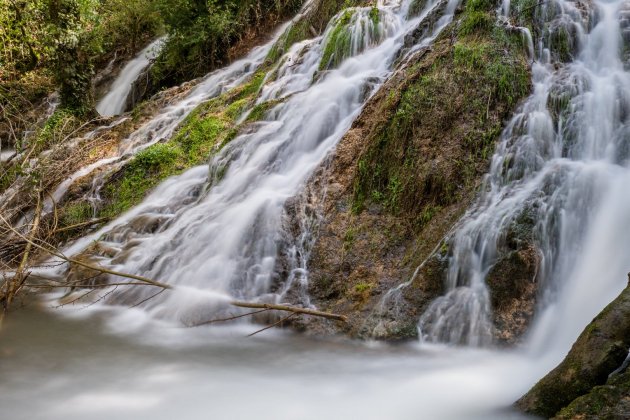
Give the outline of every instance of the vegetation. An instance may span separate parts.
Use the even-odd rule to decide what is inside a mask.
[[[461,191],[467,191],[484,171],[502,128],[503,118],[530,90],[530,77],[520,37],[494,24],[493,3],[487,0],[473,0],[468,2],[456,31],[457,40],[452,47],[446,45],[446,38],[451,36],[447,30],[434,49],[445,48],[429,63],[414,67],[415,74],[397,97],[388,98],[389,105],[395,109],[387,123],[378,130],[376,137],[358,161],[358,175],[354,189],[354,210],[359,213],[368,202],[378,203],[395,215],[410,214],[416,227],[421,227],[431,220],[441,207],[449,205],[459,199]],[[451,158],[457,163],[453,165],[440,158],[440,141],[452,141]],[[466,127],[464,132],[457,127]]]
[[[340,17],[335,22],[325,42],[322,56],[320,64],[320,70],[328,69],[336,67],[349,55],[351,46],[351,34],[348,27],[354,15],[353,10],[346,9]]]
[[[59,90],[63,107],[79,114],[89,111],[91,104],[90,87],[95,64],[101,66],[113,52],[132,53],[148,38],[153,37],[161,25],[151,3],[138,0],[10,0],[0,4],[0,40],[2,47],[0,58],[1,102],[6,107],[20,97],[31,102],[38,100],[55,84]]]
[[[188,116],[174,137],[167,143],[158,143],[149,147],[136,155],[129,164],[112,176],[106,184],[103,194],[104,205],[97,213],[99,217],[115,217],[140,202],[148,193],[153,188],[166,178],[178,174],[191,167],[204,163],[208,158],[237,135],[237,121],[242,113],[250,107],[261,86],[265,73],[260,71],[252,77],[250,81],[200,106]],[[259,116],[263,115],[263,111],[256,111]],[[253,121],[251,114],[247,121]]]
[[[242,1],[226,0],[196,0],[192,1],[172,0],[157,0],[156,4],[169,36],[166,46],[153,68],[152,73],[156,87],[171,86],[192,78],[201,76],[216,67],[225,64],[230,58],[232,48],[236,43],[254,39],[280,22],[297,12],[303,1],[297,0],[246,0]]]

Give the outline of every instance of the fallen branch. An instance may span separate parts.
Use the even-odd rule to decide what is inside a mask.
[[[40,223],[42,206],[41,205],[41,193],[38,192],[38,197],[34,221],[28,238],[26,238],[27,244],[23,254],[22,259],[15,273],[13,280],[8,282],[6,297],[4,297],[5,302],[4,309],[6,310],[11,303],[15,295],[25,282],[28,276],[25,272],[27,265],[33,241]]]
[[[263,309],[284,311],[307,315],[315,316],[345,322],[347,322],[347,317],[342,315],[325,312],[304,308],[295,307],[286,305],[271,304],[265,303],[254,303],[238,301],[231,301],[231,305],[239,307],[254,309]]]
[[[108,221],[111,219],[108,217],[102,217],[85,222],[79,223],[61,228],[60,228],[53,230],[52,234],[55,234],[67,231],[82,228]]]
[[[269,311],[269,309],[262,309],[256,311],[230,317],[227,318],[215,319],[207,321],[197,324],[193,325],[193,327],[196,327],[213,323],[221,322],[225,322],[242,318],[248,316],[253,315],[264,312]]]
[[[35,247],[47,253],[63,260],[69,263],[75,264],[86,268],[106,274],[137,280],[141,282],[166,289],[172,289],[172,286],[141,276],[120,272],[91,264],[72,258],[68,257],[56,250],[45,247],[36,243],[23,235],[11,226],[11,224],[0,214],[0,219],[12,232],[23,240]]]

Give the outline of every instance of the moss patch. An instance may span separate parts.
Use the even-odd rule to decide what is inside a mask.
[[[283,54],[287,52],[292,45],[296,43],[313,37],[318,34],[322,34],[333,17],[342,10],[346,8],[370,5],[374,2],[370,0],[320,0],[315,5],[314,9],[309,13],[296,22],[291,25],[271,50],[267,58],[267,63],[275,63]]]
[[[414,214],[415,223],[420,227],[430,220],[435,209],[451,204],[461,198],[461,191],[469,189],[486,170],[488,160],[495,148],[495,142],[501,132],[503,120],[515,106],[530,90],[530,76],[520,38],[496,26],[489,31],[477,28],[471,33],[461,25],[457,42],[451,47],[445,37],[437,41],[430,61],[416,66],[408,84],[404,87],[397,101],[392,100],[393,114],[388,123],[380,128],[359,160],[355,186],[353,208],[359,213],[371,202],[382,205],[394,214]],[[450,162],[445,158],[443,141],[452,141],[449,156]],[[478,10],[474,9],[464,14],[463,21]]]
[[[581,411],[583,415],[601,409],[603,405],[609,405],[604,397],[610,390],[595,387],[606,384],[611,373],[621,366],[628,353],[630,346],[630,288],[626,288],[621,295],[604,309],[581,334],[563,362],[535,385],[517,404],[520,409],[528,413],[548,418],[553,416],[565,407],[570,406],[561,412],[560,418],[574,418],[571,413]],[[590,392],[594,393],[590,397],[569,405],[572,401]],[[623,380],[625,388],[629,385]]]
[[[186,169],[202,164],[214,153],[238,134],[237,120],[243,112],[250,108],[261,87],[266,74],[263,70],[253,75],[249,81],[234,89],[201,105],[186,118],[170,142],[155,144],[140,152],[124,167],[107,180],[101,195],[104,203],[96,216],[101,217],[115,217],[141,202],[148,193],[166,178],[182,173]]]

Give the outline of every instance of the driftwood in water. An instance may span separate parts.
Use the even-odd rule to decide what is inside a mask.
[[[285,305],[262,303],[256,303],[236,301],[230,302],[234,306],[255,309],[262,309],[284,311],[307,315],[315,316],[345,322],[347,322],[347,317],[342,315],[303,308]]]
[[[131,279],[139,281],[141,283],[121,283],[116,285],[150,285],[160,287],[163,289],[172,289],[172,286],[146,277],[120,272],[95,265],[76,259],[68,257],[47,243],[39,244],[35,242],[34,234],[29,235],[32,237],[26,237],[16,230],[11,225],[5,218],[0,215],[0,220],[19,238],[27,243],[27,247],[23,257],[22,263],[16,273],[15,280],[22,278],[31,247],[37,248],[66,262],[77,265],[102,273]],[[235,301],[230,301],[231,305],[243,308],[258,309],[259,311],[226,319],[208,321],[198,325],[201,325],[214,322],[225,321],[262,312],[271,310],[291,312],[290,316],[284,318],[280,321],[260,331],[270,328],[278,324],[294,315],[300,314],[325,318],[338,321],[347,322],[347,318],[342,315],[305,308],[291,306],[289,305]],[[39,217],[41,210],[41,196],[40,198],[39,210],[36,214],[36,218],[32,231],[36,231],[39,223]],[[91,287],[108,287],[114,284],[106,283],[102,285],[95,285]],[[78,285],[73,286],[83,287]]]
[[[112,270],[106,268],[91,264],[72,258],[66,256],[48,244],[42,245],[38,244],[33,240],[26,237],[13,228],[9,222],[0,214],[0,220],[16,235],[21,239],[25,241],[32,246],[41,250],[64,261],[106,274],[137,280],[143,283],[163,288],[164,289],[171,289],[173,286],[144,277]]]

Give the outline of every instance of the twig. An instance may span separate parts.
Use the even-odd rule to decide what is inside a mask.
[[[161,289],[156,293],[146,298],[130,307],[130,308],[134,308],[137,307],[151,299],[164,292],[165,289]]]
[[[347,322],[347,317],[342,315],[325,312],[303,308],[296,307],[285,305],[262,303],[254,303],[238,301],[233,301],[230,303],[234,306],[255,309],[267,309],[292,312],[298,314],[302,314],[316,316],[340,321]]]
[[[28,287],[31,288],[51,289],[60,288],[81,288],[85,289],[90,288],[95,289],[112,287],[113,286],[154,286],[148,283],[142,282],[128,282],[126,283],[107,283],[91,285],[74,283],[62,284],[54,285],[56,284],[29,284]]]
[[[51,234],[55,234],[84,227],[85,227],[104,222],[108,221],[111,219],[108,217],[101,217],[103,218],[99,218],[85,222],[79,223],[54,230]]]
[[[38,192],[37,206],[36,207],[34,221],[28,239],[26,239],[27,243],[20,263],[15,273],[13,281],[9,282],[8,291],[6,297],[5,309],[10,305],[16,291],[25,281],[24,271],[27,265],[34,238],[40,223],[42,206],[41,205],[41,192]]]
[[[246,336],[249,337],[253,336],[259,333],[274,327],[282,323],[292,317],[298,314],[297,312],[294,312],[272,324],[266,327],[256,331],[255,332],[248,335]]]
[[[269,309],[262,309],[256,311],[231,317],[206,321],[202,323],[197,324],[192,327],[195,327],[205,325],[218,322],[224,322],[242,318],[248,316],[253,315],[271,310]]]
[[[14,229],[6,219],[0,214],[0,219],[13,233],[33,246],[39,249],[65,261],[74,264],[103,273],[132,279],[136,280],[165,289],[172,289],[172,286],[141,276],[120,272],[89,264],[73,258],[68,257],[56,250],[42,246],[30,240]]]

